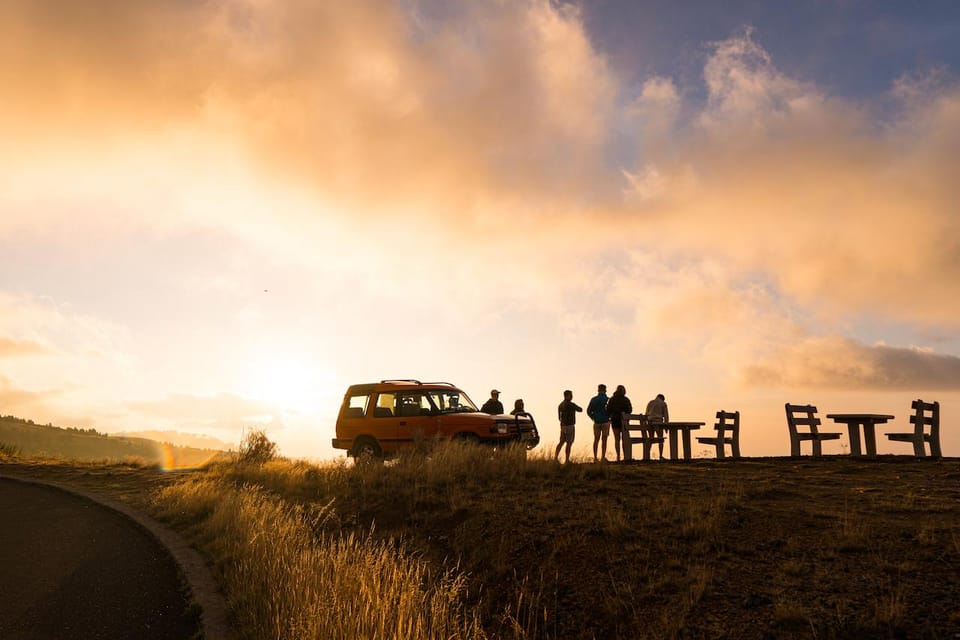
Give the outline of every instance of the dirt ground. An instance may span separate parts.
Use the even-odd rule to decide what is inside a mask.
[[[505,635],[515,619],[533,637],[558,638],[949,638],[960,637],[960,464],[956,460],[924,461],[890,457],[874,460],[839,458],[795,460],[696,461],[688,464],[576,465],[518,483],[449,487],[447,499],[417,500],[411,505],[396,497],[376,503],[367,496],[354,507],[363,524],[375,523],[380,534],[401,535],[436,563],[454,557],[471,578],[495,636]]]

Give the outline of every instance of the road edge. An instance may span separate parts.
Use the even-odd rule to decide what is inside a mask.
[[[189,589],[192,600],[200,609],[200,622],[204,640],[235,640],[237,636],[229,622],[226,603],[205,559],[179,534],[146,514],[118,501],[69,485],[0,473],[0,478],[33,485],[45,486],[77,496],[119,513],[133,522],[155,539],[170,555],[179,568]]]

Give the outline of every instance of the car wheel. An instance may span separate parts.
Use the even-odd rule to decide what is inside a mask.
[[[383,460],[382,452],[376,441],[371,438],[361,438],[355,443],[353,451],[353,456],[356,463],[361,464],[368,464],[381,463]]]

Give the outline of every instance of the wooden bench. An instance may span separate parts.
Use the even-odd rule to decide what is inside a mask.
[[[928,403],[919,399],[912,402],[912,409],[916,412],[910,417],[910,421],[914,426],[914,432],[907,432],[885,433],[886,437],[893,441],[909,442],[913,444],[915,456],[919,458],[926,457],[926,453],[924,443],[929,443],[930,457],[941,458],[940,439],[940,423],[939,402]],[[929,424],[929,432],[925,429]]]
[[[839,439],[842,434],[838,432],[819,432],[820,419],[816,417],[817,407],[810,405],[794,405],[787,403],[785,406],[787,422],[790,436],[792,457],[800,457],[801,453],[800,446],[802,441],[807,440],[811,442],[813,456],[822,456],[822,442],[826,440]],[[809,431],[798,431],[803,427],[807,427]]]
[[[702,443],[715,445],[717,459],[725,459],[725,445],[730,445],[732,458],[740,458],[739,438],[740,416],[739,411],[731,412],[721,410],[716,413],[717,422],[714,426],[717,432],[716,436],[706,437],[698,437],[697,440]]]
[[[628,461],[633,459],[632,450],[632,444],[643,444],[643,460],[650,460],[651,449],[653,444],[660,444],[664,443],[664,437],[656,435],[654,429],[650,427],[644,414],[631,414],[623,413],[622,418],[622,434],[621,438],[624,460]],[[639,432],[639,436],[632,435],[633,432]]]

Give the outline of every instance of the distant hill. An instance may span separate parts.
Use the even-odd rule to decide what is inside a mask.
[[[181,447],[186,447],[224,451],[235,449],[237,445],[231,445],[211,436],[170,431],[151,430],[131,431],[119,432],[111,435],[115,437],[134,438],[140,438],[172,444]]]
[[[51,425],[42,425],[14,416],[0,416],[0,444],[14,446],[23,456],[60,457],[79,460],[92,460],[140,458],[149,464],[156,464],[166,468],[183,468],[200,466],[221,453],[218,449],[180,446],[140,437],[112,436],[91,429],[63,428]]]

